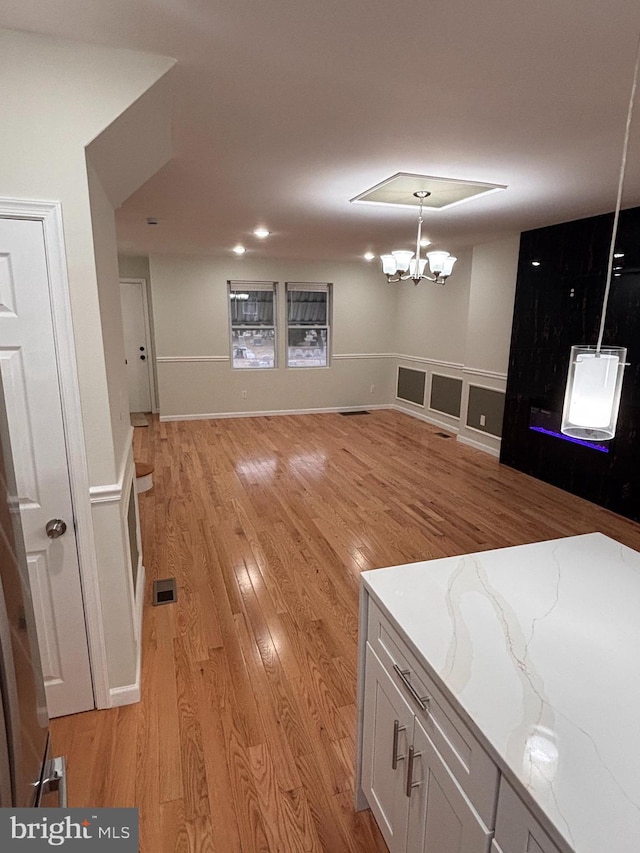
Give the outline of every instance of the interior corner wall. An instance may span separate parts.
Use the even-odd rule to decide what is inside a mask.
[[[395,348],[398,355],[396,368],[425,373],[425,396],[421,403],[395,398],[395,405],[413,415],[457,434],[458,440],[498,456],[500,444],[500,429],[494,425],[500,422],[507,375],[507,367],[518,254],[519,235],[514,234],[456,252],[458,259],[452,276],[443,287],[425,281],[416,287],[410,282],[398,285],[398,304]],[[451,401],[452,395],[459,394],[458,406],[449,405],[446,412],[438,408],[443,388],[447,389],[446,398]],[[483,404],[489,406],[486,413],[474,411]]]
[[[409,281],[389,286],[394,287],[398,304],[396,317],[395,350],[397,354],[392,401],[396,407],[414,416],[455,433],[459,431],[460,417],[435,409],[431,404],[431,387],[434,376],[444,377],[444,381],[452,381],[460,389],[466,342],[468,312],[472,265],[472,249],[456,250],[457,261],[453,273],[444,286],[426,281],[416,285]],[[424,397],[421,402],[407,399],[402,393],[402,383],[395,389],[401,367],[403,381],[412,376],[424,387]]]
[[[92,227],[101,327],[114,457],[118,465],[116,480],[121,480],[122,460],[127,451],[132,431],[130,420],[124,357],[124,341],[121,311],[117,246],[114,211],[93,165],[87,164]]]
[[[173,59],[0,29],[0,103],[3,115],[11,118],[3,124],[2,157],[0,161],[0,192],[4,197],[61,202],[62,207],[66,256],[82,412],[90,482],[95,488],[116,482],[118,461],[114,452],[97,283],[85,147],[174,65]]]
[[[150,269],[161,419],[232,416],[269,413],[331,410],[388,405],[392,393],[394,332],[396,304],[395,294],[377,270],[361,262],[333,263],[233,259],[229,260],[210,257],[151,255]],[[229,280],[278,281],[279,365],[273,369],[235,369],[231,367],[227,284]],[[285,368],[284,359],[286,332],[286,307],[284,285],[286,281],[307,282],[327,282],[332,283],[331,362],[328,368]]]

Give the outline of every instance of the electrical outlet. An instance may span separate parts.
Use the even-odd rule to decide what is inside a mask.
[[[479,420],[480,426],[482,427],[486,426],[486,418],[484,414],[481,414]]]
[[[247,399],[247,392],[246,390],[242,390],[241,393],[241,398],[243,399]]]
[[[370,387],[370,394],[373,394],[375,391],[375,384],[371,384]]]

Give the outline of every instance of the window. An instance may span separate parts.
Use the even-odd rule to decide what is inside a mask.
[[[232,362],[233,368],[275,368],[276,336],[275,303],[275,282],[249,282],[229,281],[229,302]]]
[[[330,284],[287,283],[287,366],[292,367],[326,367],[328,363],[329,344]]]

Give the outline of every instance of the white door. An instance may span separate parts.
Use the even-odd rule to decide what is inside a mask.
[[[152,391],[151,360],[149,346],[149,327],[145,285],[144,280],[120,280],[121,304],[124,332],[126,371],[129,395],[130,412],[150,412],[152,408]]]
[[[49,284],[42,221],[0,218],[0,359],[28,564],[49,713],[53,717],[91,709],[94,704],[67,460],[50,302]],[[63,522],[67,529],[59,536],[63,525],[49,524],[57,520]]]

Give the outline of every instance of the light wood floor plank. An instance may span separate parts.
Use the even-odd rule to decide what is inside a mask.
[[[599,530],[640,551],[640,526],[538,481],[499,465],[494,458],[437,435],[437,429],[395,411],[378,411],[355,419],[332,414],[160,423],[155,416],[148,428],[134,430],[135,459],[154,464],[154,489],[139,496],[147,585],[143,633],[142,702],[136,706],[88,713],[52,722],[53,747],[68,758],[71,806],[137,805],[140,812],[142,853],[385,853],[385,844],[369,812],[355,813],[353,804],[356,710],[355,704],[359,575],[363,570]],[[178,583],[178,604],[150,607],[151,581],[172,576]]]

